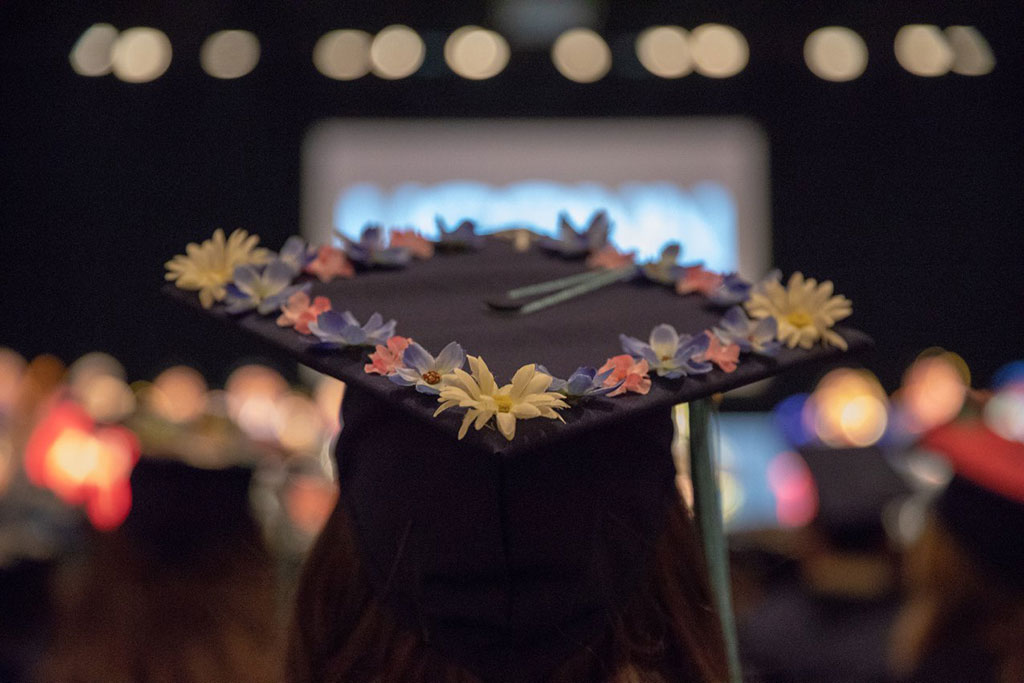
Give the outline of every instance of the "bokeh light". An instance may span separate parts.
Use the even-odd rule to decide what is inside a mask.
[[[954,58],[951,70],[959,75],[980,76],[990,73],[995,67],[996,59],[988,43],[984,37],[974,26],[948,26],[945,31],[945,35],[954,54]]]
[[[894,43],[894,50],[897,60],[904,69],[913,74],[924,77],[934,77],[943,75],[949,72],[954,63],[954,53],[942,31],[935,25],[916,24],[903,26],[897,33]]]
[[[246,75],[252,71],[258,63],[260,55],[260,44],[258,39],[252,32],[241,30],[223,30],[214,33],[207,37],[200,49],[200,63],[205,72],[218,79],[235,79]]]
[[[817,489],[810,471],[803,459],[797,453],[786,451],[775,456],[768,464],[767,473],[768,484],[776,500],[776,516],[781,525],[787,527],[799,527],[807,524],[814,519],[818,510],[818,502]]]
[[[507,65],[510,58],[510,49],[507,41],[499,33],[476,26],[464,26],[453,32],[446,41],[444,47],[444,59],[452,71],[466,79],[480,80],[497,76]]]
[[[604,77],[611,68],[612,58],[610,49],[602,37],[592,30],[584,28],[573,28],[563,33],[556,39],[551,52],[552,61],[561,75],[570,80],[581,83],[589,83],[597,81]]]
[[[78,75],[93,77],[103,76],[111,72],[112,66],[112,52],[114,44],[118,36],[118,30],[113,26],[106,23],[97,23],[86,29],[73,46],[69,58],[72,68]]]
[[[693,29],[690,35],[689,44],[696,71],[705,76],[715,78],[725,78],[733,76],[741,72],[749,61],[749,46],[743,34],[733,27],[720,24],[704,24]]]
[[[998,390],[1011,385],[1018,384],[1024,384],[1024,360],[1018,360],[1006,364],[1000,367],[994,374],[991,383],[992,389]]]
[[[1024,442],[1024,384],[1018,383],[1007,386],[991,397],[985,405],[983,415],[987,427],[1006,440]]]
[[[288,482],[284,495],[284,507],[290,521],[300,531],[310,536],[318,534],[334,509],[338,493],[337,487],[329,479],[298,474],[293,476]]]
[[[888,405],[886,395],[876,377],[868,371],[840,368],[830,372],[821,380],[805,406],[804,419],[822,443],[834,447],[848,446],[866,447],[877,443],[884,434],[888,423]]]
[[[279,399],[276,405],[273,426],[278,442],[287,450],[306,453],[315,453],[321,444],[325,426],[317,404],[307,396],[296,392],[292,392]]]
[[[14,410],[19,397],[27,366],[25,359],[19,354],[11,349],[0,347],[0,417],[11,414]]]
[[[657,26],[646,29],[638,35],[635,45],[636,55],[643,66],[651,73],[662,78],[671,79],[682,77],[692,72],[693,62],[690,51],[687,32],[679,26]]]
[[[206,381],[199,372],[188,366],[174,366],[160,373],[144,393],[146,407],[159,417],[174,423],[186,423],[196,419],[204,413],[208,402]]]
[[[838,26],[828,26],[816,30],[809,35],[804,44],[804,59],[809,69],[818,77],[828,81],[839,82],[854,80],[864,72],[868,61],[868,51],[865,43],[861,36],[849,28]]]
[[[811,442],[815,438],[813,430],[809,428],[804,419],[805,407],[809,398],[808,394],[802,393],[790,396],[778,403],[774,410],[774,421],[789,444],[796,447],[802,446]]]
[[[320,411],[321,416],[325,424],[332,433],[340,430],[340,408],[345,392],[345,385],[342,381],[327,375],[322,375],[314,390],[314,399]]]
[[[225,385],[228,412],[231,418],[249,437],[259,441],[274,441],[277,436],[275,429],[276,403],[288,390],[287,384],[281,375],[268,367],[260,365],[245,365],[233,371]]]
[[[937,348],[927,350],[918,356],[904,374],[901,388],[894,398],[900,409],[901,426],[911,433],[918,434],[950,421],[955,418],[962,408],[970,383],[970,375],[966,364],[959,355]]]
[[[415,73],[423,63],[425,56],[425,46],[421,37],[410,27],[402,25],[391,25],[381,30],[372,40],[369,55],[371,67],[374,74],[383,79],[394,80],[407,77]]]
[[[371,67],[370,58],[370,50],[373,37],[365,31],[349,29],[340,29],[327,32],[317,41],[313,51],[313,62],[320,73],[332,79],[344,81],[358,79],[369,73]]]
[[[140,83],[152,81],[164,74],[171,64],[172,56],[171,44],[166,34],[156,28],[142,27],[135,27],[123,31],[114,42],[111,55],[113,74],[121,80],[132,83]]]

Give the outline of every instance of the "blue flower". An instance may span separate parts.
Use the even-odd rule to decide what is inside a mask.
[[[435,220],[438,227],[439,237],[436,248],[447,251],[455,251],[478,250],[484,246],[484,237],[476,233],[476,224],[470,220],[463,220],[451,231],[446,230],[446,224],[440,216],[436,216]]]
[[[342,241],[346,254],[351,261],[364,267],[399,267],[408,264],[413,256],[410,250],[402,247],[386,247],[384,231],[379,225],[369,225],[364,228],[359,241],[354,241],[340,233],[336,233]]]
[[[289,286],[296,275],[290,264],[280,259],[275,259],[263,268],[250,264],[236,267],[234,271],[234,281],[226,286],[225,304],[228,312],[234,314],[242,313],[255,309],[262,315],[274,313],[296,292],[309,290],[310,283]]]
[[[559,233],[557,239],[547,237],[540,240],[537,245],[546,250],[554,252],[568,258],[581,258],[598,251],[608,243],[608,236],[610,229],[610,223],[606,210],[598,210],[590,219],[586,228],[578,231],[574,228],[567,214],[563,213],[559,215]]]
[[[287,264],[293,269],[295,276],[301,273],[317,256],[317,247],[308,245],[303,238],[293,235],[286,240],[278,255],[279,259]]]
[[[724,344],[736,343],[742,352],[751,352],[771,356],[775,355],[782,346],[777,339],[777,322],[773,316],[758,320],[750,320],[741,306],[734,306],[727,311],[712,331],[719,339]]]
[[[320,350],[334,350],[348,347],[386,345],[387,341],[394,333],[396,322],[390,319],[386,324],[379,313],[374,313],[362,327],[349,310],[342,313],[327,311],[318,316],[316,320],[309,324],[309,329],[321,342],[315,346]]]
[[[752,288],[752,284],[748,282],[735,273],[731,273],[724,276],[721,284],[707,295],[709,300],[714,304],[718,306],[732,306],[746,301],[749,297]]]
[[[435,358],[416,342],[411,342],[404,352],[402,360],[404,367],[397,368],[395,374],[388,376],[391,381],[402,386],[414,386],[418,392],[437,395],[442,387],[441,378],[463,367],[466,357],[462,348],[457,342],[450,342]]]
[[[641,264],[639,271],[647,279],[660,284],[673,285],[683,276],[685,268],[677,263],[682,250],[681,246],[677,243],[673,242],[666,245],[661,252],[658,259]]]
[[[587,366],[581,366],[567,379],[553,378],[547,390],[563,394],[567,399],[576,399],[606,395],[619,387],[622,383],[621,381],[608,386],[604,384],[613,371],[612,369],[599,373],[595,368]],[[538,365],[537,370],[545,374],[552,375],[544,366]]]
[[[677,378],[686,375],[707,373],[713,368],[710,362],[694,360],[707,351],[710,341],[706,334],[694,335],[680,334],[670,325],[662,324],[653,328],[648,343],[623,334],[619,335],[623,350],[635,358],[646,360],[651,370],[655,371],[660,377]]]

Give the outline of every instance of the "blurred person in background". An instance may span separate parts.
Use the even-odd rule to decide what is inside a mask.
[[[249,510],[248,494],[251,472],[248,468],[200,469],[172,459],[143,457],[131,473],[132,507],[122,527],[99,536],[83,561],[65,570],[56,585],[54,638],[40,666],[37,681],[58,683],[151,681],[186,682],[280,681],[280,644],[273,564]]]
[[[877,448],[834,449],[822,446],[800,450],[814,481],[818,500],[818,515],[790,541],[796,558],[795,574],[765,588],[765,597],[741,620],[740,639],[747,680],[768,683],[791,683],[815,681],[862,683],[887,681],[889,677],[886,653],[888,632],[898,609],[899,554],[888,537],[883,520],[886,510],[909,492],[906,485]]]
[[[949,459],[954,473],[948,485],[936,498],[922,534],[908,555],[906,565],[907,598],[893,633],[893,662],[900,679],[909,683],[1019,683],[1024,680],[1024,443],[998,435],[987,423],[999,422],[973,417],[932,430],[923,441],[924,447]],[[982,413],[993,418],[993,399]]]

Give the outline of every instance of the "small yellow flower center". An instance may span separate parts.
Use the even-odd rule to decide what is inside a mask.
[[[668,361],[672,359],[672,356],[670,355],[665,355],[661,356],[661,358],[662,361]]]
[[[441,375],[437,371],[431,370],[423,374],[422,377],[425,382],[430,385],[435,385],[441,381]]]
[[[495,396],[494,399],[497,406],[498,412],[507,413],[511,411],[512,405],[512,401],[509,397],[505,396]]]
[[[813,318],[804,309],[798,309],[788,314],[785,318],[788,323],[795,327],[800,328],[810,326],[813,324]]]

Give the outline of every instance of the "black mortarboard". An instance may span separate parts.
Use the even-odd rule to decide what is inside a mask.
[[[488,681],[536,681],[594,638],[631,594],[664,522],[668,505],[679,503],[670,448],[673,432],[672,407],[769,377],[791,367],[836,357],[838,350],[804,342],[810,349],[783,348],[773,357],[745,353],[733,373],[717,370],[674,379],[654,376],[648,393],[586,399],[557,413],[563,419],[518,419],[513,440],[488,427],[458,438],[463,419],[457,406],[435,417],[439,399],[366,372],[367,350],[319,351],[317,338],[277,324],[274,317],[228,311],[254,305],[228,289],[225,305],[215,304],[208,312],[288,351],[302,363],[348,383],[342,411],[343,427],[337,448],[340,486],[373,582],[403,623]],[[508,308],[509,290],[555,280],[575,288],[587,279],[584,264],[548,250],[517,251],[506,241],[488,237],[480,249],[447,250],[401,269],[367,267],[354,278],[312,283],[309,297],[328,296],[335,311],[350,311],[353,318],[317,319],[317,325],[356,340],[363,333],[342,326],[384,315],[369,327],[391,333],[384,320],[397,319],[397,330],[435,355],[454,340],[470,355],[481,357],[502,385],[522,366],[536,362],[561,379],[583,366],[601,367],[607,359],[638,348],[619,334],[646,340],[654,327],[668,323],[681,333],[694,335],[692,353],[708,346],[704,331],[722,325],[724,309],[700,294],[680,295],[657,281],[682,270],[662,261],[644,277],[603,276],[607,286],[526,315],[487,304]],[[394,263],[386,249],[350,249],[364,267]],[[841,328],[839,341],[854,349],[870,343],[862,333]],[[722,334],[744,327],[746,318],[733,310]],[[167,291],[198,308],[197,296],[171,287]],[[687,369],[705,371],[704,363],[686,358]],[[791,324],[781,336],[796,340]],[[832,287],[818,299],[826,303]]]
[[[885,537],[883,514],[889,504],[910,493],[910,489],[877,447],[836,449],[822,446],[801,448],[800,453],[807,464],[817,489],[818,511],[815,522],[818,527],[837,547],[845,549],[877,549],[884,545]]]

